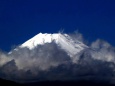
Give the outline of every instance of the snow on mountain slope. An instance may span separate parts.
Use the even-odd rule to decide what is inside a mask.
[[[79,41],[75,41],[67,34],[63,34],[59,33],[51,34],[46,33],[44,34],[40,33],[38,34],[21,45],[20,48],[22,48],[26,47],[30,49],[31,50],[35,48],[36,46],[40,45],[44,45],[46,43],[50,43],[54,41],[55,43],[68,53],[68,55],[70,55],[72,57],[81,51],[86,48],[88,48],[86,45]]]

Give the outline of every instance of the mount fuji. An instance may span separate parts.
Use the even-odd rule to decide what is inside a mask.
[[[28,40],[18,47],[21,48],[29,48],[27,49],[31,50],[40,45],[44,45],[44,44],[53,42],[63,50],[66,52],[67,52],[67,54],[71,57],[75,56],[76,54],[85,49],[89,47],[88,46],[81,42],[77,40],[74,40],[70,35],[61,33],[56,33],[52,34],[46,33],[42,34],[44,33],[40,33],[36,35],[32,38]],[[11,52],[13,51],[9,52],[9,54],[13,53]],[[17,49],[13,49],[16,50],[17,52]]]
[[[5,76],[9,76],[5,79],[16,81],[19,82],[26,82],[41,81],[45,81],[49,80],[53,81],[58,80],[66,80],[64,81],[73,80],[88,80],[101,81],[102,78],[104,82],[105,81],[108,80],[109,82],[108,78],[114,78],[115,76],[112,76],[115,74],[114,70],[115,66],[114,58],[115,54],[114,53],[115,49],[110,45],[104,41],[98,40],[90,45],[89,46],[85,45],[86,44],[78,39],[80,38],[74,35],[75,34],[55,33],[51,34],[47,33],[39,33],[19,46],[9,52],[9,54],[2,54],[0,58],[1,63],[0,65],[2,72],[5,75],[0,77],[4,79]],[[14,74],[14,72],[16,76],[12,77]],[[103,71],[105,75],[103,77]]]

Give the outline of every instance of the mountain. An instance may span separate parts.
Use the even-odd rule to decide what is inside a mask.
[[[102,85],[104,82],[104,86],[105,86],[105,82],[108,81],[107,83],[113,78],[114,74],[114,70],[111,68],[115,66],[110,62],[104,62],[103,59],[106,61],[106,59],[104,59],[105,55],[107,56],[105,51],[110,51],[109,45],[106,44],[106,46],[104,45],[104,50],[103,47],[99,48],[99,50],[94,42],[94,46],[97,48],[92,48],[90,45],[89,47],[82,42],[77,39],[77,37],[74,41],[74,39],[71,35],[60,33],[49,34],[47,33],[40,33],[28,40],[22,44],[18,47],[13,50],[8,54],[10,54],[8,58],[9,58],[5,65],[4,63],[3,66],[3,72],[0,73],[2,73],[6,76],[11,77],[11,81],[12,80],[19,82],[25,82],[26,84],[24,85],[28,86],[32,85],[31,84],[35,86],[42,85],[42,84],[47,85],[47,83],[52,85],[53,84],[58,86],[63,85],[71,85],[75,79],[76,86],[78,83],[78,86],[82,84],[83,83],[87,83],[82,85],[84,85],[88,84],[94,85],[99,82],[99,85],[102,81]],[[13,71],[14,74],[15,72],[15,78],[14,76],[11,76],[11,72],[9,71]],[[98,59],[96,59],[100,56],[102,58]],[[101,45],[102,45],[106,43],[102,43]],[[9,63],[9,59],[11,59],[11,60]],[[8,67],[10,66],[14,66],[12,67]],[[31,83],[32,82],[36,82],[35,83]],[[71,80],[70,81],[70,82],[67,81]],[[29,82],[31,82],[30,83],[26,83]],[[75,62],[77,63],[72,63]],[[7,69],[10,68],[9,70]],[[80,82],[78,81],[81,80]],[[59,85],[56,84],[58,83]],[[101,54],[100,52],[101,50]]]
[[[28,40],[19,47],[22,48],[26,47],[30,49],[31,50],[38,46],[39,45],[45,45],[43,44],[48,43],[55,42],[60,48],[61,46],[61,49],[65,50],[68,54],[68,56],[69,54],[71,58],[72,57],[81,51],[86,48],[88,48],[88,46],[87,46],[81,42],[77,40],[78,41],[73,40],[72,37],[67,34],[63,34],[59,33],[51,34],[46,33],[44,34],[40,33],[38,34],[32,38]]]

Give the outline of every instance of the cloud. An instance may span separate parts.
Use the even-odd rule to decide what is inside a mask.
[[[91,48],[95,51],[91,51],[91,54],[94,59],[96,59],[109,62],[114,62],[115,64],[115,48],[110,45],[109,43],[102,40],[98,40],[100,39],[97,40],[91,44]]]
[[[32,50],[30,50],[27,48],[18,49],[18,51],[15,51],[11,53],[13,54],[9,55],[14,58],[15,58],[16,63],[19,69],[22,69],[27,70],[32,68],[32,69],[34,68],[35,69],[37,68],[38,70],[38,68],[42,70],[46,70],[47,69],[51,66],[57,66],[57,65],[67,61],[70,60],[70,59],[66,52],[65,52],[61,49],[54,43],[52,42],[53,43],[48,43],[44,45],[41,45]]]
[[[69,33],[69,34],[72,38],[74,40],[78,40],[82,42],[85,42],[85,39],[84,39],[82,34],[80,33],[78,32],[80,31],[74,31],[73,33]]]
[[[8,58],[7,54],[1,51],[0,52],[0,68],[2,66],[7,62],[11,60],[11,58]]]
[[[2,78],[20,82],[42,81],[47,80],[87,80],[102,81],[106,81],[114,83],[115,73],[115,48],[107,42],[99,39],[94,42],[93,41],[89,47],[90,48],[85,49],[75,56],[72,58],[75,58],[76,59],[74,63],[73,62],[69,55],[62,49],[53,42],[51,43],[47,43],[43,45],[40,45],[33,49],[34,50],[30,50],[27,48],[21,48],[17,47],[17,50],[12,51],[12,53],[10,54],[5,53],[1,51],[0,52],[0,78]],[[84,40],[81,33],[76,32],[78,33],[70,34],[70,36],[75,40],[80,40],[78,41],[84,42]]]

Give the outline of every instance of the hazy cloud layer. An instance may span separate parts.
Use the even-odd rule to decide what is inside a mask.
[[[40,45],[34,49],[32,50],[27,49],[29,48],[18,48],[17,46],[17,50],[12,51],[12,53],[10,54],[5,53],[1,51],[0,54],[0,77],[6,79],[23,82],[35,81],[52,80],[78,80],[82,79],[86,80],[105,81],[111,82],[114,83],[115,73],[115,48],[108,43],[102,40],[99,39],[94,42],[92,42],[90,46],[86,49],[82,51],[77,55],[73,58],[77,59],[76,62],[73,63],[72,59],[68,56],[66,52],[64,51],[53,42],[52,43],[48,43],[44,45]],[[82,42],[84,42],[84,40],[81,34],[77,32],[74,34],[70,34],[71,36],[74,40],[78,40]]]

